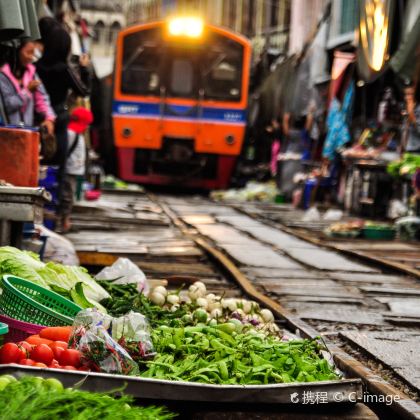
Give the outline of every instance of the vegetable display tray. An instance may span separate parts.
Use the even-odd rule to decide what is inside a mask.
[[[164,401],[214,402],[223,403],[271,404],[292,404],[355,403],[362,400],[362,383],[360,379],[349,379],[304,383],[291,383],[267,385],[216,385],[176,381],[172,381],[99,373],[91,373],[53,369],[48,369],[10,364],[8,365],[0,365],[0,374],[10,374],[18,378],[27,375],[31,375],[59,379],[65,386],[74,387],[79,387],[84,390],[102,392],[124,389],[124,392],[137,398]]]

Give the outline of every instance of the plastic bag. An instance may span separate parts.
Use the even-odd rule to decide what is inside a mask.
[[[408,211],[407,206],[405,206],[403,202],[399,200],[395,199],[390,201],[388,209],[388,217],[391,219],[396,219],[400,217],[402,217],[406,215]]]
[[[343,211],[335,209],[330,209],[324,214],[323,219],[323,220],[330,221],[338,221],[342,219],[343,215]]]
[[[110,266],[105,268],[98,273],[95,277],[98,280],[107,280],[112,281],[116,284],[120,284],[137,283],[139,292],[143,292],[146,296],[150,289],[145,275],[141,269],[135,264],[127,258],[118,258],[116,262]]]
[[[139,373],[139,369],[137,363],[132,359],[127,351],[110,336],[107,330],[111,327],[112,317],[103,314],[94,309],[87,309],[78,313],[74,321],[72,334],[69,341],[69,348],[76,348],[82,355],[82,364],[94,371],[117,374],[130,375],[135,375]]]
[[[79,260],[75,248],[71,241],[60,235],[50,230],[42,225],[34,225],[39,232],[40,236],[43,236],[47,238],[44,252],[43,257],[43,261],[51,261],[59,263],[66,265],[75,266],[79,266]]]
[[[150,327],[145,316],[139,313],[131,311],[131,312],[119,318],[114,319],[112,323],[112,336],[130,355],[136,362],[138,362],[154,355],[154,350],[150,332]]]
[[[302,221],[309,222],[318,221],[321,219],[320,214],[317,208],[316,207],[312,207],[306,211],[302,219]]]
[[[396,224],[399,236],[401,240],[420,240],[420,218],[415,216],[408,216],[397,220],[395,224]]]

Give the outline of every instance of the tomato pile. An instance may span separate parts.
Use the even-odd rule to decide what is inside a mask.
[[[6,343],[0,349],[0,364],[15,363],[28,366],[32,366],[46,368],[53,368],[69,370],[81,370],[85,371],[90,369],[83,367],[81,353],[77,350],[68,348],[68,343],[71,332],[71,327],[48,327],[40,331],[39,335],[29,336],[26,340],[16,343]]]

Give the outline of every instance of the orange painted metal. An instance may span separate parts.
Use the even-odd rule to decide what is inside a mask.
[[[198,153],[210,153],[226,155],[237,155],[241,152],[242,143],[245,132],[245,126],[242,124],[227,124],[212,122],[187,122],[163,119],[142,117],[114,117],[115,144],[119,147],[126,148],[160,149],[162,146],[162,141],[163,137],[190,139],[194,142],[194,150]],[[230,135],[233,139],[232,144],[227,144],[226,139]],[[132,133],[128,137],[122,134],[128,130]]]

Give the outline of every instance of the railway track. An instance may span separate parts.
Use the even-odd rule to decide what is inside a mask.
[[[356,333],[371,332],[395,332],[394,326],[373,315],[384,308],[370,297],[362,295],[349,279],[338,282],[337,276],[375,279],[384,278],[390,281],[393,276],[382,274],[378,269],[353,260],[339,261],[347,266],[325,271],[299,260],[310,248],[314,253],[320,248],[289,235],[273,239],[273,233],[286,234],[266,224],[262,218],[254,218],[230,206],[214,204],[203,198],[185,198],[119,193],[108,193],[94,209],[79,205],[73,222],[79,231],[68,236],[74,242],[82,264],[93,270],[112,263],[120,256],[127,256],[137,263],[154,282],[167,282],[174,287],[200,279],[205,282],[209,291],[230,296],[246,296],[260,302],[274,312],[281,327],[306,337],[322,336],[327,343],[337,365],[347,377],[361,378],[368,394],[383,398],[394,397],[391,404],[375,404],[370,401],[350,406],[301,406],[247,406],[223,405],[169,404],[175,411],[181,412],[182,417],[206,419],[219,418],[245,419],[260,418],[309,418],[345,418],[420,418],[417,389],[409,380],[358,345]],[[399,278],[406,285],[414,286],[409,278]],[[404,332],[414,334],[419,330],[405,328]],[[287,244],[286,248],[279,247],[275,239]],[[331,258],[329,262],[331,268],[338,263]],[[322,264],[323,255],[318,255],[318,263]],[[295,252],[300,244],[302,252]],[[354,320],[346,321],[353,314]],[[347,305],[347,314],[342,308]]]

